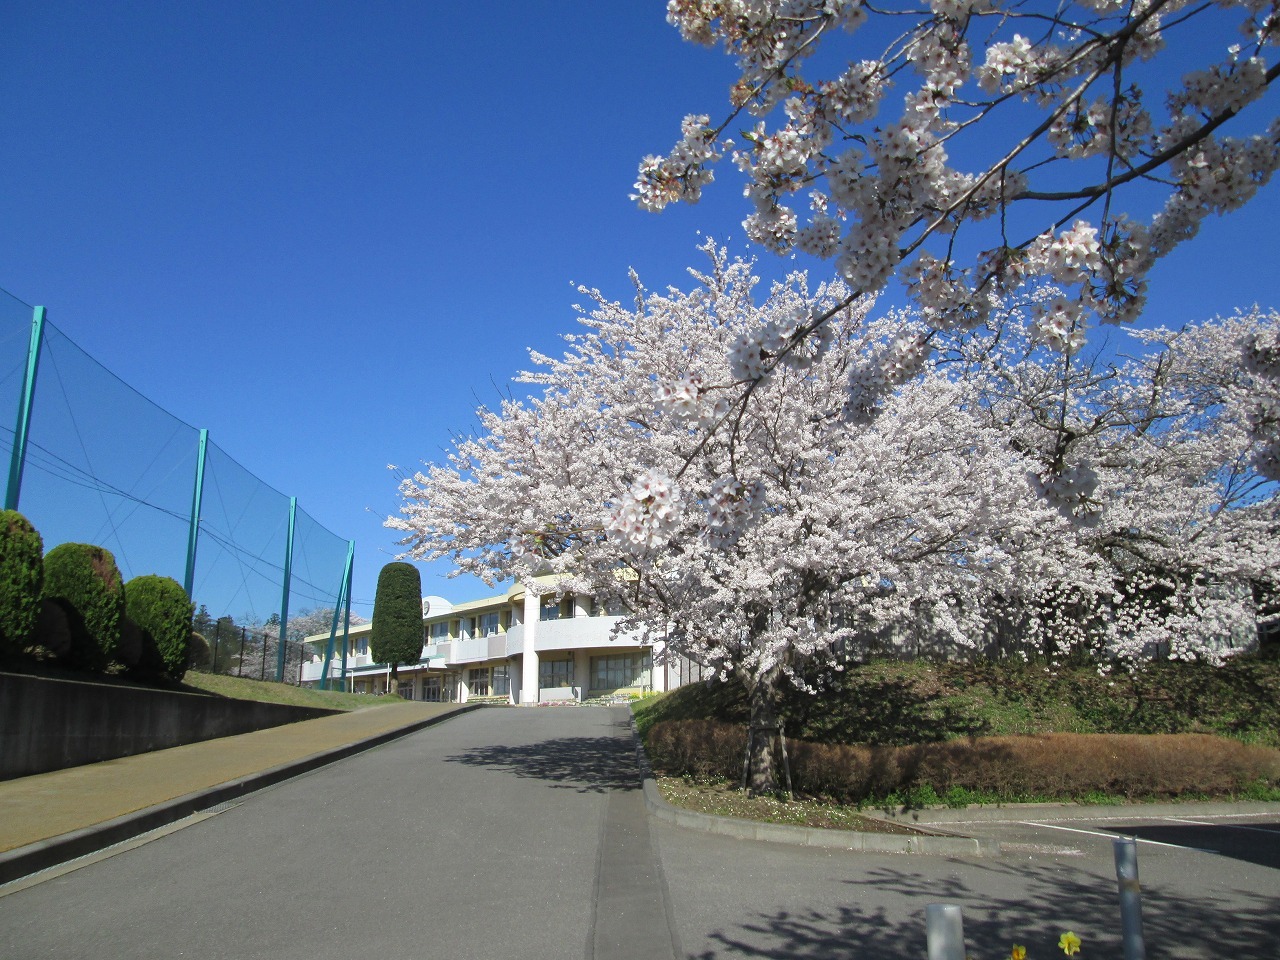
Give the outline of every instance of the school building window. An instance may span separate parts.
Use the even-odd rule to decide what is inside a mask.
[[[539,686],[543,688],[564,688],[573,686],[574,668],[573,659],[551,661],[539,660]]]
[[[422,695],[422,699],[426,701],[437,702],[441,701],[441,678],[438,676],[428,676],[423,678]]]
[[[469,668],[468,673],[468,685],[472,696],[490,696],[490,668],[486,667],[479,668]]]
[[[621,687],[639,686],[645,683],[648,657],[647,653],[629,653],[595,657],[591,657],[591,689],[609,689]]]

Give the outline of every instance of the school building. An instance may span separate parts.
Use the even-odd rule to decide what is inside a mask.
[[[613,632],[622,617],[599,606],[591,596],[576,594],[536,594],[517,584],[501,595],[455,605],[436,595],[424,599],[425,642],[418,662],[398,667],[399,694],[408,699],[455,702],[483,699],[516,704],[532,704],[669,690],[702,674],[698,667],[686,661],[654,665],[651,647],[625,632]],[[371,655],[372,624],[350,627],[346,657],[341,656],[341,636],[329,672],[329,687],[367,693],[385,693],[391,675],[388,665],[375,663]],[[302,667],[302,683],[314,687],[322,677],[328,633],[305,638],[310,653]],[[540,585],[554,585],[553,578],[539,578]]]

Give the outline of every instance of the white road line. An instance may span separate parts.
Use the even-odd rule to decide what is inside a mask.
[[[1144,821],[1153,821],[1173,818],[1141,812],[1140,808],[1122,815],[1092,815],[1066,819],[1078,819],[1090,822],[1100,822],[1123,821],[1127,822]],[[950,820],[934,822],[921,821],[921,826],[961,825],[1015,823],[1021,823],[1025,821],[994,819],[983,819],[969,820]],[[1277,812],[1269,811],[1258,813],[1228,813],[1216,815],[1201,815],[1204,820],[1211,820],[1215,817],[1238,819],[1266,817],[1277,817]]]
[[[1019,821],[1021,825],[1040,827],[1094,836],[1113,840],[1121,838],[1119,834],[1068,827],[1059,826],[1050,824],[1027,821]],[[1138,843],[1211,854],[1216,854],[1220,851],[1205,848],[1201,848],[1144,839],[1140,837],[1135,837]]]

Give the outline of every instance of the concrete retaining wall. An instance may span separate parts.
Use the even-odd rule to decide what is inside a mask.
[[[0,780],[102,761],[199,741],[238,734],[322,716],[336,711],[215,697],[206,695],[0,673]]]

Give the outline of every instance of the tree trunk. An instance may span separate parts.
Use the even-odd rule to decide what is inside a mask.
[[[759,679],[749,688],[750,716],[745,781],[749,795],[771,794],[779,790],[777,759],[778,729],[778,675],[772,671]]]
[[[398,687],[397,664],[392,664],[388,682],[387,695],[398,695]]]

